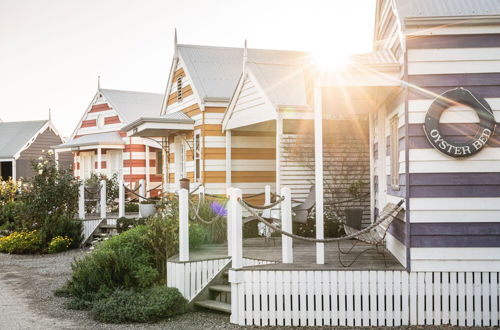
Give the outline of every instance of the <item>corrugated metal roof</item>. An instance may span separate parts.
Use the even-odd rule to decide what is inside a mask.
[[[468,16],[477,16],[500,15],[500,0],[396,0],[396,6],[401,22],[406,18],[415,17],[445,17]]]
[[[183,121],[194,122],[194,120],[192,119],[182,111],[176,111],[178,112],[171,113],[159,118],[169,120],[167,119],[172,119],[178,121]]]
[[[243,48],[222,47],[193,45],[178,45],[178,51],[184,62],[197,91],[202,99],[229,99],[234,91],[241,73],[243,57]],[[257,49],[248,48],[248,61],[256,63],[281,64],[287,63],[290,64],[295,64],[307,58],[308,54],[304,52],[277,50]]]
[[[41,120],[39,121],[31,121],[9,122],[0,122],[0,158],[13,158],[30,140],[48,121],[46,120]]]
[[[268,64],[250,62],[247,67],[253,74],[259,83],[264,92],[275,107],[284,106],[297,106],[306,107],[308,104],[307,100],[306,71],[305,67],[300,65],[290,65]]]
[[[57,149],[68,148],[83,146],[102,145],[123,145],[124,141],[117,132],[108,132],[104,133],[101,133],[85,135],[53,147]]]
[[[117,111],[126,122],[125,124],[130,123],[142,116],[155,116],[160,114],[163,98],[163,94],[120,90],[104,89],[100,89],[100,91],[111,104],[114,110]]]
[[[387,49],[384,49],[379,51],[362,54],[358,54],[352,55],[346,60],[349,62],[353,62],[366,65],[378,65],[397,64],[398,62],[394,55],[392,51]]]

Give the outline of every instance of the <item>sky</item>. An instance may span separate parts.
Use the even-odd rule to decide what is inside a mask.
[[[50,107],[53,123],[63,136],[70,135],[94,96],[97,86],[97,76],[101,75],[101,87],[106,88],[163,93],[167,82],[174,48],[174,29],[177,28],[179,43],[242,47],[246,38],[250,48],[264,48],[302,50],[334,56],[372,51],[373,26],[375,11],[375,0],[201,0],[0,0],[0,120],[13,121],[47,119]]]

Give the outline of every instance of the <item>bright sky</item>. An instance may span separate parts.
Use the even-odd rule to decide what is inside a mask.
[[[173,31],[177,26],[179,43],[242,47],[245,37],[249,47],[317,51],[345,54],[371,51],[372,45],[375,0],[185,0],[0,0],[0,119],[7,121],[46,119],[50,107],[53,121],[62,135],[67,136],[72,132],[96,91],[97,76],[101,74],[101,87],[106,88],[145,91],[163,93],[167,80],[173,52]]]

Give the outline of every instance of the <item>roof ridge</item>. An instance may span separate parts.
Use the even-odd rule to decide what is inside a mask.
[[[159,95],[163,95],[163,93],[146,92],[142,91],[125,90],[119,89],[100,88],[99,88],[100,91],[109,91],[120,92],[129,93],[146,94]]]
[[[181,47],[198,48],[196,47],[205,48],[210,48],[229,49],[234,49],[243,50],[243,47],[218,46],[205,45],[195,44],[178,44],[177,47]],[[275,51],[290,52],[301,53],[310,54],[310,52],[303,50],[282,49],[270,48],[250,48],[249,46],[248,50],[269,51]]]
[[[46,119],[44,120],[31,120],[15,121],[4,121],[0,122],[0,124],[4,124],[17,123],[28,123],[43,122],[47,122],[50,120]]]

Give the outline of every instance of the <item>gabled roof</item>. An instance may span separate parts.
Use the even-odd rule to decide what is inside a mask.
[[[50,122],[47,120],[40,120],[36,121],[30,121],[8,122],[0,122],[0,158],[14,158],[30,141],[34,137]]]
[[[218,100],[229,101],[239,80],[241,73],[243,57],[243,48],[209,46],[191,45],[182,45],[177,45],[177,51],[182,60],[195,88],[199,95],[202,101]],[[301,62],[308,55],[305,52],[263,49],[248,49],[248,60],[256,63],[279,64],[295,64]]]
[[[103,145],[124,145],[124,141],[117,132],[104,132],[106,133],[101,133],[85,135],[56,146],[53,146],[53,148],[58,149],[70,148],[86,146]]]
[[[110,104],[113,109],[118,112],[120,116],[125,122],[124,124],[130,123],[142,116],[155,116],[160,114],[163,94],[120,90],[106,89],[99,89],[99,92],[101,92]]]
[[[500,0],[395,0],[395,4],[399,19],[404,27],[405,20],[409,19],[424,18],[438,18],[482,16],[491,16],[500,15]]]

